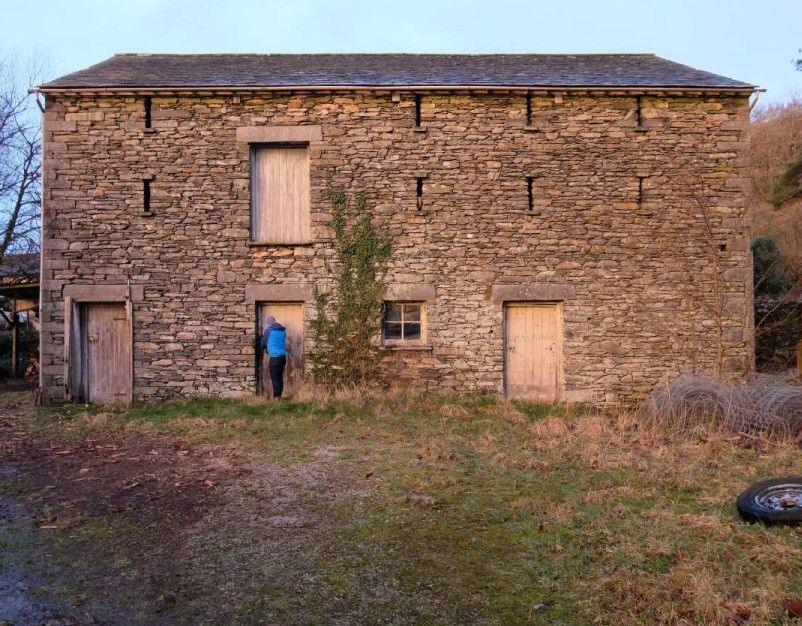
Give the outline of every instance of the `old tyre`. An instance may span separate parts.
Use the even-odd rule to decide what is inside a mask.
[[[737,502],[738,511],[743,518],[751,522],[761,522],[765,524],[774,524],[795,525],[802,522],[802,477],[785,477],[766,480],[753,484],[739,495]]]

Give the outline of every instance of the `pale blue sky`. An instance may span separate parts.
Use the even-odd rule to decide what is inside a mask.
[[[574,53],[591,52],[651,52],[693,66],[757,84],[769,90],[762,98],[777,102],[795,92],[802,94],[802,72],[795,71],[791,62],[802,45],[802,0],[465,0],[216,0],[0,0],[0,48],[6,53],[46,55],[54,76],[81,68],[119,52],[451,52],[455,53],[530,52]]]

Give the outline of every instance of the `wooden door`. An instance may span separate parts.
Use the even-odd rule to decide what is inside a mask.
[[[260,337],[263,337],[266,326],[267,317],[271,315],[275,317],[277,322],[285,327],[287,340],[287,361],[284,378],[284,395],[291,395],[297,391],[302,381],[303,373],[303,303],[261,303],[259,310],[259,321]],[[260,390],[272,393],[272,387],[268,372],[268,356],[262,347],[261,376]]]
[[[526,399],[550,402],[558,400],[561,394],[562,380],[562,318],[561,305],[556,303],[511,303],[506,306],[505,353],[505,383],[507,396],[511,399]]]
[[[257,147],[252,153],[252,236],[254,241],[276,243],[304,243],[310,241],[310,169],[308,148],[304,147]]]
[[[83,386],[86,401],[94,403],[130,403],[132,391],[131,368],[131,330],[128,310],[124,303],[114,304],[84,304],[82,336]]]

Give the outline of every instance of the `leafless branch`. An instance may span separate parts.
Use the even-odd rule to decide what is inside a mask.
[[[0,265],[9,254],[37,247],[40,212],[41,139],[39,118],[40,111],[35,100],[27,94],[27,88],[36,81],[37,71],[12,58],[0,57]]]
[[[794,294],[796,290],[802,283],[802,277],[801,277],[779,298],[778,298],[774,305],[761,319],[756,325],[756,328],[760,328],[762,325],[771,315],[775,311],[781,306],[788,301],[788,299],[793,292]]]
[[[713,273],[712,305],[702,302],[702,307],[711,312],[716,328],[717,349],[716,368],[716,375],[720,375],[723,370],[725,348],[724,343],[723,284],[723,273],[721,269],[718,251],[718,245],[710,216],[709,201],[698,190],[692,192],[693,198],[698,210],[704,229],[707,249]]]

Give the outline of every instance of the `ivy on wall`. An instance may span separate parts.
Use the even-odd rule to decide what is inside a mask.
[[[334,279],[333,294],[315,293],[316,316],[313,326],[316,338],[314,347],[309,356],[312,364],[312,375],[315,381],[328,387],[338,387],[376,382],[379,378],[381,361],[384,354],[376,340],[380,333],[386,273],[391,253],[391,240],[383,225],[375,224],[371,219],[364,196],[358,195],[352,198],[340,191],[331,195],[333,214],[331,225],[334,233],[335,257],[334,271],[329,267]]]

